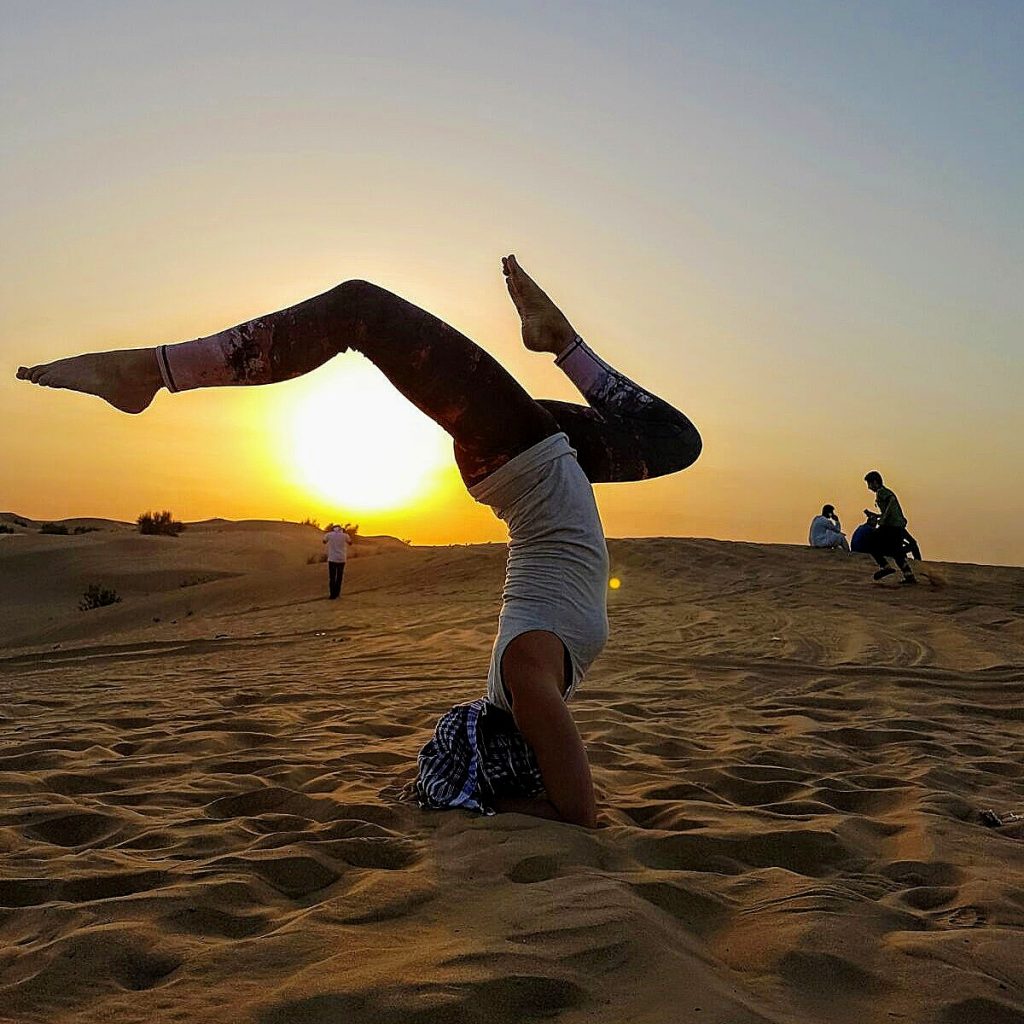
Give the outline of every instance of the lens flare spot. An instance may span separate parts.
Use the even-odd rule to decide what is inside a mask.
[[[609,581],[609,588],[613,590],[618,590],[621,586],[621,580],[617,577],[611,577]]]

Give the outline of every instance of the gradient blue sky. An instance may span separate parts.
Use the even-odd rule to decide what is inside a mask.
[[[0,259],[0,397],[7,437],[0,469],[0,507],[39,517],[91,514],[133,518],[142,508],[167,505],[184,517],[331,515],[331,509],[288,484],[273,434],[299,386],[161,398],[142,418],[121,417],[94,399],[43,392],[12,380],[15,366],[85,350],[172,341],[203,334],[314,293],[347,277],[370,277],[429,308],[484,344],[538,395],[573,397],[556,372],[522,350],[497,268],[499,255],[514,250],[602,354],[691,413],[707,439],[706,456],[687,474],[643,485],[598,488],[609,535],[688,534],[803,543],[811,514],[830,500],[852,527],[867,502],[861,476],[877,466],[901,495],[928,556],[1024,564],[1022,285],[1024,262],[1024,5],[1017,3],[260,3],[213,3],[1,2]],[[451,476],[429,505],[376,515],[367,525],[425,542],[501,537],[501,526],[467,500]]]

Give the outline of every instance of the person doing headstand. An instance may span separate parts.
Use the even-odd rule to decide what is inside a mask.
[[[646,479],[682,470],[697,460],[703,441],[688,417],[619,373],[587,346],[560,310],[510,255],[502,260],[506,284],[521,318],[524,344],[533,351],[549,352],[589,405],[534,399],[484,350],[436,317],[373,283],[351,279],[318,296],[204,338],[173,345],[87,354],[18,370],[18,377],[40,385],[95,394],[127,413],[143,412],[162,387],[173,393],[204,387],[271,384],[306,374],[350,348],[369,358],[402,394],[453,436],[455,459],[470,494],[507,523],[509,538],[506,578],[484,698],[458,705],[442,717],[419,757],[415,792],[422,807],[459,807],[486,812],[514,810],[591,827],[596,824],[596,799],[584,744],[566,705],[607,640],[608,554],[591,484]]]

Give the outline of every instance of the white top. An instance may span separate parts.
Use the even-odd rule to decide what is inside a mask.
[[[347,558],[347,551],[352,539],[343,529],[334,529],[325,536],[324,543],[326,543],[328,560],[332,562],[345,562]]]
[[[488,674],[487,700],[507,711],[512,711],[500,673],[501,660],[509,643],[524,632],[543,630],[559,635],[569,654],[573,675],[565,695],[567,701],[607,640],[608,624],[606,608],[609,564],[606,543],[591,484],[581,468],[565,433],[556,434],[521,453],[476,485],[469,491],[476,500],[488,505],[509,527],[509,548],[501,611]]]
[[[829,547],[839,538],[846,536],[841,531],[837,530],[835,521],[823,515],[818,515],[812,520],[809,533],[809,545],[813,547]]]

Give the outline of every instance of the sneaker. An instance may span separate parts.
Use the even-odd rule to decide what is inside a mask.
[[[889,567],[884,567],[876,571],[873,575],[873,579],[877,581],[895,573],[896,569]]]

